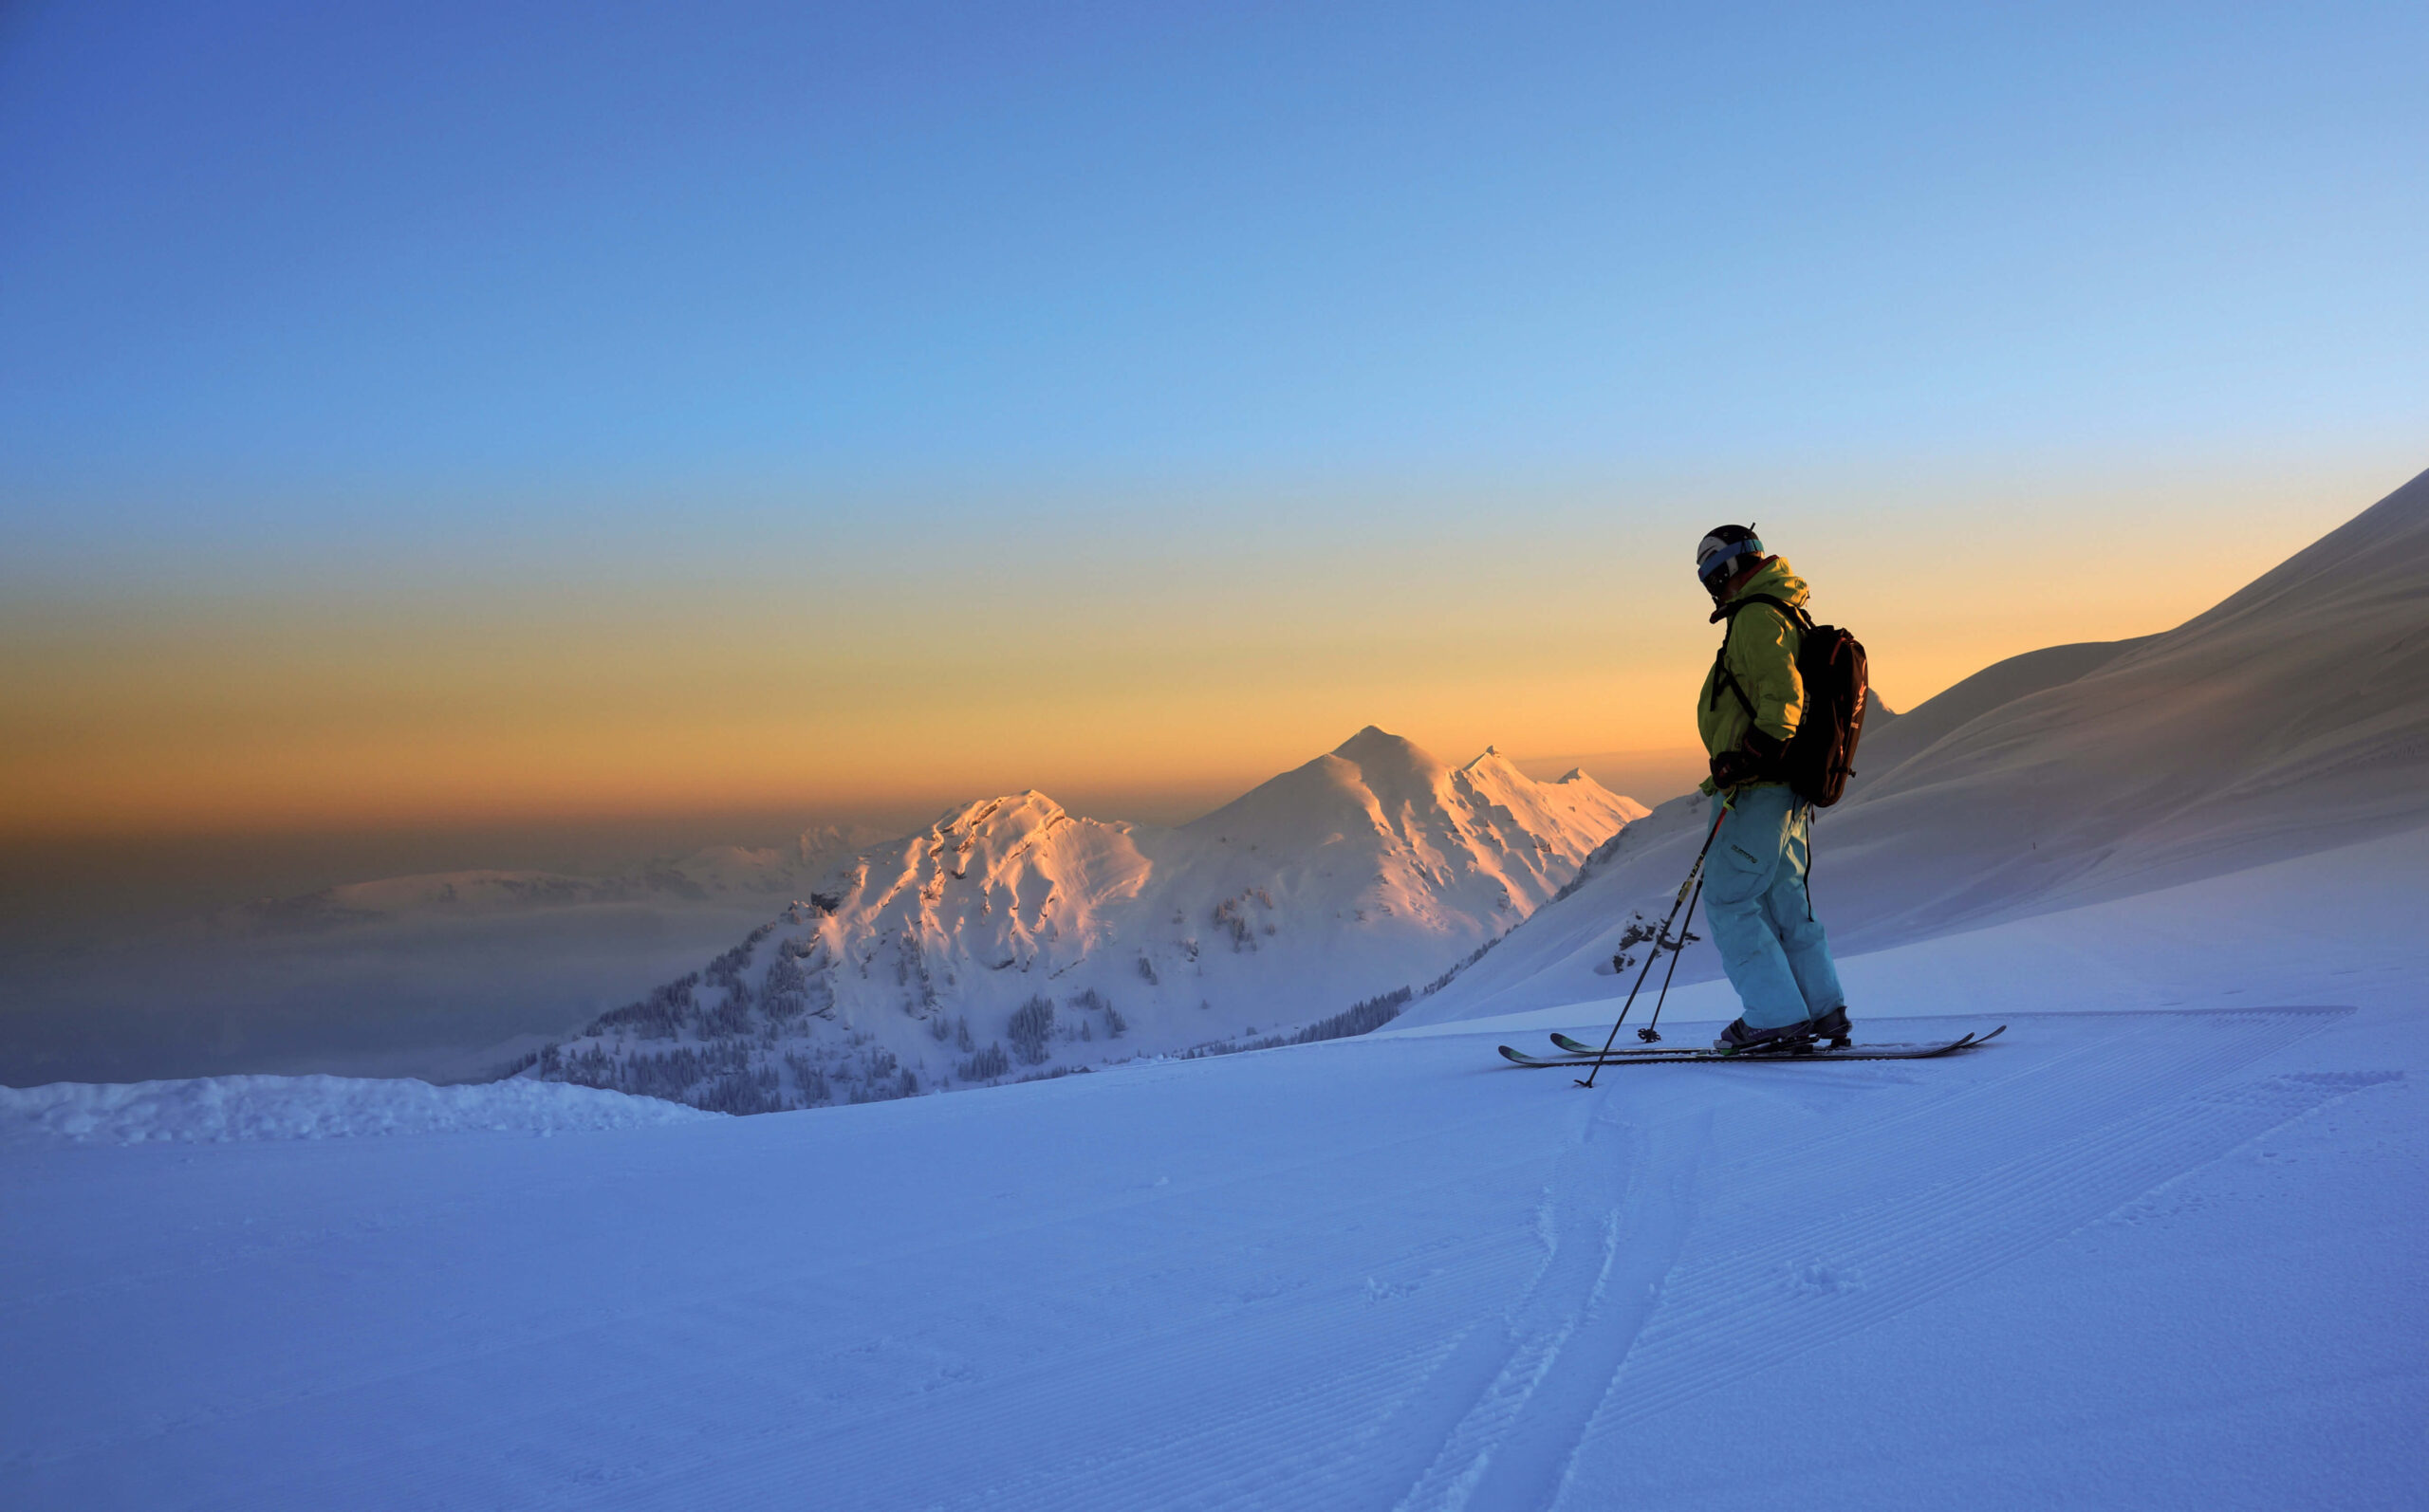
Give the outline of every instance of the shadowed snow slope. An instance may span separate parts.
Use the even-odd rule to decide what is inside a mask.
[[[1816,822],[1814,897],[1841,955],[2207,876],[2429,822],[2429,473],[2425,473],[2210,611],[2166,634],[2111,644],[2054,647],[1999,663],[1891,722],[1864,742],[1848,796]],[[1413,1010],[1412,1022],[1434,1022],[1607,995],[1619,935],[1634,920],[1661,917],[1711,820],[1707,802],[1691,797],[1663,805],[1588,864],[1589,878]],[[1717,973],[1707,944],[1681,957],[1682,982]]]
[[[2012,998],[2120,1011],[2018,1014],[1996,1044],[1939,1062],[1628,1067],[1588,1091],[1495,1060],[1507,1023],[1451,1026],[878,1105],[593,1133],[0,1151],[0,1465],[9,1508],[877,1508],[1371,1512],[1660,1509],[2417,1506],[2429,1312],[2416,1254],[2429,1217],[2420,938],[2387,922],[2429,889],[2429,849],[2420,833],[1866,957],[1875,982],[2000,982]],[[1887,1039],[1981,1025],[1945,1018],[1877,1024]]]
[[[0,1145],[55,1143],[140,1144],[313,1139],[476,1131],[539,1134],[633,1127],[717,1116],[680,1105],[595,1089],[522,1081],[440,1088],[414,1079],[373,1079],[321,1076],[243,1076],[123,1084],[58,1083],[28,1089],[0,1088]]]
[[[867,849],[811,888],[809,899],[689,978],[547,1051],[529,1074],[669,1097],[733,1112],[881,1098],[1089,1065],[1300,1025],[1425,982],[1549,900],[1592,850],[1645,810],[1575,772],[1555,783],[1529,779],[1493,749],[1457,769],[1373,727],[1190,825],[1171,830],[1079,818],[1036,791],[975,802],[944,814],[924,833]]]

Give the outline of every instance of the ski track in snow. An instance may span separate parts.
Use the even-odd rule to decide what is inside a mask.
[[[460,1135],[303,1146],[80,1149],[12,1157],[0,1338],[12,1359],[73,1362],[0,1387],[0,1467],[13,1507],[392,1507],[1511,1508],[1602,1506],[1678,1457],[1681,1420],[1721,1426],[1746,1389],[1837,1360],[1908,1314],[1949,1321],[1989,1277],[2028,1285],[2050,1247],[2343,1102],[2401,1088],[2403,1071],[2304,1056],[2350,1022],[2350,1008],[2025,1017],[1999,1045],[1943,1062],[1649,1069],[1589,1093],[1488,1066],[1490,1037],[1342,1043],[867,1110],[516,1141]],[[2354,1361],[2345,1389],[2423,1405],[2422,1373]],[[1993,1357],[1918,1366],[1961,1396]]]
[[[1736,1221],[1718,1220],[1681,1261],[1665,1305],[1644,1332],[1597,1426],[1618,1430],[1945,1294],[2165,1185],[2331,1099],[2393,1078],[2395,1073],[2231,1079],[2240,1067],[2318,1025],[2332,1010],[2194,1017],[2192,1024],[2142,1025],[2095,1060],[2078,1052],[2015,1075],[1994,1104],[1979,1097],[1938,1110],[1932,1145],[1901,1152],[1896,1182],[1883,1182],[1870,1156],[1845,1140],[1796,1166],[1793,1180],[1850,1192],[1845,1208],[1798,1224],[1776,1221],[1785,1182],[1777,1159],[1730,1192]],[[1988,1145],[2030,1143],[2026,1153],[1985,1167],[1977,1152]],[[2090,1089],[2089,1109],[2115,1116],[2086,1130],[2077,1089]],[[2161,1089],[2187,1082],[2199,1090],[2171,1096]],[[2184,1051],[2187,1034],[2210,1041]]]
[[[1545,1506],[1601,1394],[1648,1315],[1692,1217],[1696,1173],[1710,1134],[1710,1110],[1679,1121],[1639,1130],[1619,1122],[1607,1097],[1597,1110],[1585,1141],[1564,1156],[1545,1204],[1541,1226],[1553,1236],[1547,1263],[1499,1342],[1500,1367],[1442,1444],[1442,1449],[1399,1506],[1402,1510]],[[1456,1401],[1471,1394],[1455,1376],[1444,1382]]]

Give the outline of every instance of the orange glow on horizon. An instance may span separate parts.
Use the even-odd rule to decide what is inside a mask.
[[[522,590],[442,581],[338,586],[317,600],[295,596],[22,598],[0,610],[0,836],[192,833],[751,809],[916,808],[1004,791],[1230,797],[1376,723],[1457,763],[1493,744],[1521,761],[1573,752],[1633,753],[1647,770],[1693,759],[1692,702],[1715,636],[1686,566],[1696,534],[1721,517],[1751,514],[1817,588],[1816,612],[1863,636],[1884,697],[1901,710],[1995,659],[2052,643],[2148,634],[2182,622],[2371,501],[2339,490],[2290,511],[2255,493],[2231,527],[2183,533],[2166,571],[2095,543],[2113,539],[2093,498],[2061,520],[1951,513],[1921,502],[1818,519],[1762,507],[1671,507],[1653,552],[1621,549],[1655,527],[1570,506],[1537,549],[1486,510],[1451,524],[1419,522],[1388,545],[1340,530],[1293,552],[1069,551],[1056,541],[821,577],[752,568],[645,592],[573,584]]]

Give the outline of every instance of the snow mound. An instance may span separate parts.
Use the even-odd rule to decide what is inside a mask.
[[[418,1080],[255,1075],[117,1084],[58,1083],[24,1089],[0,1087],[0,1148],[58,1144],[208,1143],[320,1139],[473,1131],[543,1134],[677,1123],[722,1116],[667,1101],[585,1087],[524,1080],[438,1087]]]

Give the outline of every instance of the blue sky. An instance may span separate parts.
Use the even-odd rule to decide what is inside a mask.
[[[1209,789],[1307,757],[1371,720],[1455,755],[1677,747],[1706,636],[1687,560],[1709,525],[1752,515],[1867,635],[1883,688],[1909,704],[1997,656],[2052,642],[2164,629],[2364,506],[2429,461],[2429,10],[2418,6],[1677,7],[119,3],[28,3],[0,11],[0,680],[24,759],[0,773],[40,815],[256,815],[309,787],[318,816],[571,795],[646,805],[656,774],[769,806],[899,781],[938,797],[1187,770]]]
[[[0,434],[12,484],[118,489],[470,486],[858,484],[1373,476],[1670,465],[1710,456],[2168,450],[2420,427],[2429,313],[2429,14],[2417,7],[1908,7],[1904,8],[153,5],[34,3],[0,29]]]

